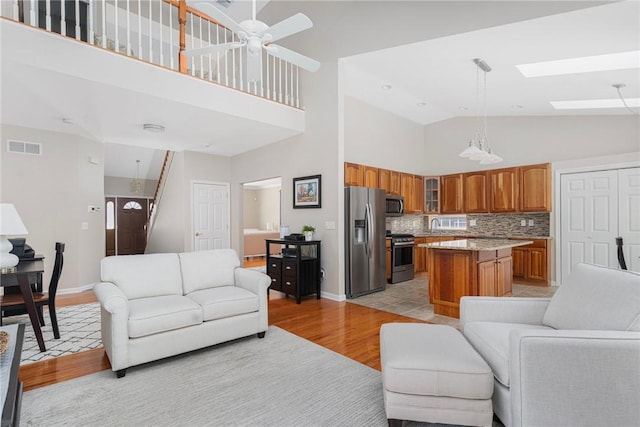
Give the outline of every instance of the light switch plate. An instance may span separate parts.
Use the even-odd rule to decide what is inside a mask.
[[[530,219],[528,222],[528,226],[530,227],[534,226],[534,220]]]
[[[522,219],[524,220],[521,220],[521,224],[519,225],[523,226],[526,226],[526,220]]]
[[[335,221],[326,221],[325,224],[325,229],[328,230],[334,230],[336,228],[336,224]]]

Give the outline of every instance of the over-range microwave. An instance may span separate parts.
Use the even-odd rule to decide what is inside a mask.
[[[386,217],[401,216],[404,214],[404,199],[402,196],[390,195],[386,194]]]

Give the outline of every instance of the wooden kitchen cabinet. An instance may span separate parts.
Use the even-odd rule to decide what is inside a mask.
[[[424,177],[424,214],[435,214],[440,212],[440,177],[432,177]]]
[[[391,280],[392,264],[392,255],[391,242],[391,238],[386,238],[385,241],[385,247],[386,269],[386,274],[387,282],[389,282],[389,284]]]
[[[486,213],[489,211],[488,206],[488,176],[486,171],[474,172],[466,173],[462,175],[463,182],[462,186],[463,190],[463,212],[468,213]]]
[[[378,168],[378,181],[379,187],[385,190],[386,194],[395,195],[401,195],[401,173],[399,172],[386,169]]]
[[[518,208],[518,168],[503,168],[505,169],[488,170],[489,202],[489,211],[493,213],[499,213],[516,212]]]
[[[344,162],[344,186],[364,186],[364,166],[359,164]]]
[[[416,273],[423,272],[427,271],[427,255],[428,249],[423,247],[419,247],[418,244],[423,244],[427,242],[427,238],[423,237],[415,237],[414,262],[414,272]]]
[[[412,174],[402,173],[401,176],[401,194],[404,200],[404,213],[406,214],[413,213],[414,209],[413,202],[413,193],[414,177]]]
[[[542,164],[523,166],[519,167],[519,210],[523,212],[551,212],[551,164]]]
[[[423,189],[424,185],[424,178],[418,175],[414,175],[413,180],[414,180],[413,187],[413,198],[412,202],[413,208],[413,213],[419,214],[424,213],[424,193]]]
[[[515,248],[513,248],[513,277],[519,282],[525,284],[543,286],[549,286],[550,282],[549,273],[549,263],[548,240],[544,239],[511,238],[514,240],[533,240],[532,244]]]
[[[379,183],[378,177],[378,173],[379,169],[375,167],[367,166],[363,166],[363,186],[371,188],[380,188]]]
[[[503,296],[512,292],[512,261],[511,250],[502,250],[482,252],[478,254],[479,258],[478,267],[478,286],[479,294],[485,296]]]
[[[463,183],[462,174],[454,174],[450,175],[445,175],[441,177],[441,206],[440,213],[445,214],[458,214],[463,212]]]

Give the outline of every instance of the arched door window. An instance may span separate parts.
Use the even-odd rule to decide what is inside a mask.
[[[123,209],[127,210],[131,209],[140,210],[142,209],[142,207],[138,202],[132,201],[128,201],[123,207]]]

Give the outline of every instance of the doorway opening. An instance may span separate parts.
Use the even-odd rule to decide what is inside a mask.
[[[153,201],[149,198],[139,197],[114,197],[105,197],[105,238],[106,245],[105,252],[105,256],[143,254],[146,250],[148,214],[149,210]]]
[[[266,268],[266,239],[278,239],[280,235],[281,205],[281,177],[277,177],[243,184],[243,267]]]

